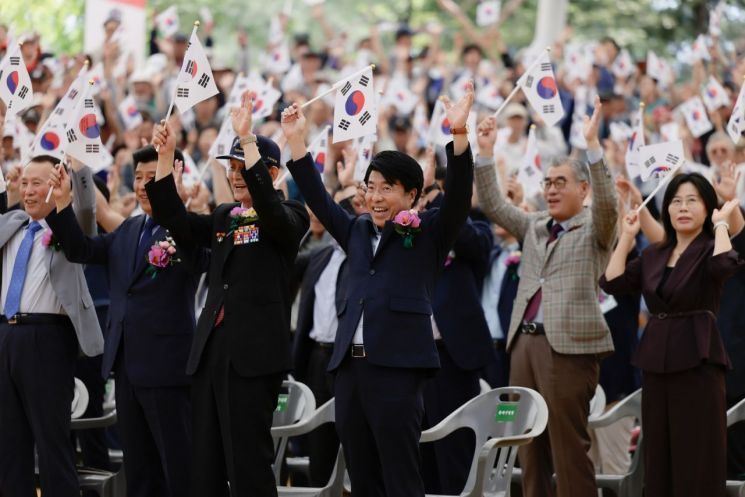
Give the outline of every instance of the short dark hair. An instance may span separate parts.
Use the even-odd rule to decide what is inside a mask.
[[[49,155],[41,154],[43,155],[37,155],[31,158],[29,162],[48,162],[52,164],[53,165],[55,165],[61,162],[59,159],[53,156]]]
[[[620,47],[614,38],[609,36],[604,36],[600,41],[601,44],[606,43],[612,44],[614,47],[616,51],[620,52],[621,48]]]
[[[705,177],[698,173],[688,173],[675,176],[668,185],[664,195],[661,213],[661,218],[665,233],[665,237],[660,246],[664,248],[674,245],[677,241],[676,232],[672,224],[669,212],[669,207],[673,198],[682,184],[687,183],[691,183],[698,192],[702,199],[707,210],[707,214],[702,230],[712,237],[714,236],[713,224],[711,218],[713,212],[717,207],[717,194],[710,182]]]
[[[423,172],[421,167],[416,160],[404,153],[397,151],[388,150],[377,153],[373,158],[365,174],[364,181],[367,182],[372,171],[376,171],[380,173],[388,183],[393,184],[400,182],[406,192],[416,189],[416,195],[414,201],[415,204],[420,197],[423,187]]]
[[[461,55],[462,56],[464,56],[468,53],[472,51],[476,51],[482,57],[484,57],[484,52],[481,46],[477,44],[473,43],[469,43],[471,44],[467,44],[462,48]]]
[[[148,145],[133,152],[133,159],[134,171],[136,171],[139,164],[149,162],[158,162],[158,153],[153,145]],[[179,149],[175,149],[175,160],[185,161],[183,154]]]

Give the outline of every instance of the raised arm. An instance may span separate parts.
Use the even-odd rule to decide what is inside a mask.
[[[665,235],[663,227],[653,216],[645,204],[639,213],[639,219],[642,232],[650,243],[657,243],[662,241]],[[616,189],[619,196],[625,203],[628,199],[628,204],[635,209],[637,206],[641,205],[643,201],[641,193],[631,181],[623,176],[619,175],[616,179]]]
[[[470,207],[473,187],[473,159],[469,145],[467,133],[453,134],[453,141],[446,146],[447,166],[445,185],[445,191],[441,206],[434,220],[434,229],[440,232],[440,239],[444,244],[443,248],[450,249],[467,219]],[[472,81],[467,84],[466,94],[454,105],[447,97],[442,97],[451,129],[464,129],[474,100],[474,86]]]
[[[108,244],[111,239],[111,235],[99,236],[89,236],[83,232],[72,208],[72,197],[70,176],[62,165],[53,169],[50,175],[49,183],[53,190],[53,195],[56,207],[46,218],[53,234],[59,242],[66,257],[70,262],[88,264],[106,264],[108,260]]]
[[[282,128],[291,150],[292,159],[287,166],[309,207],[331,235],[336,239],[342,249],[347,250],[349,234],[354,221],[353,217],[337,204],[325,189],[320,174],[314,165],[305,143],[305,130],[306,120],[298,104],[294,103],[282,112]]]
[[[98,233],[96,218],[96,188],[93,178],[92,170],[81,162],[73,158],[71,161],[70,176],[72,180],[72,190],[74,211],[79,224],[86,236],[94,236]]]
[[[530,224],[530,215],[514,206],[504,198],[499,187],[493,154],[497,128],[495,118],[491,116],[485,119],[479,124],[478,133],[479,154],[476,161],[475,175],[479,206],[484,213],[489,219],[505,229],[516,237],[521,243],[524,239],[526,232]]]
[[[602,106],[599,96],[595,96],[594,109],[592,117],[585,116],[583,134],[588,146],[587,150],[593,196],[591,211],[592,215],[593,229],[596,242],[601,248],[610,248],[615,240],[618,215],[616,193],[613,179],[602,158],[603,153],[598,137],[598,131],[600,123]]]

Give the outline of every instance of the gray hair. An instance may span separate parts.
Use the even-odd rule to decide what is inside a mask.
[[[566,165],[570,167],[573,170],[576,181],[580,182],[584,181],[590,183],[589,169],[586,163],[582,161],[564,156],[565,157],[559,157],[552,159],[549,167],[551,168]]]

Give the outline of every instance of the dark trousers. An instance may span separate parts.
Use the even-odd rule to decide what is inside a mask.
[[[642,425],[645,448],[645,497],[721,497],[725,496],[727,466],[726,455],[726,410],[724,370],[718,366],[704,364],[693,369],[677,373],[663,374],[643,372]]]
[[[89,403],[81,418],[94,418],[103,416],[103,405],[106,381],[102,378],[101,373],[102,355],[92,357],[79,357],[76,363],[75,376],[85,384],[89,395]],[[87,467],[112,471],[106,439],[106,431],[103,427],[74,432],[80,445],[83,464]],[[108,306],[95,307],[101,329],[105,329],[106,317]]]
[[[336,397],[335,410],[337,432],[341,441],[355,497],[420,497],[424,495],[424,484],[421,476],[419,444],[424,409],[422,392],[426,372],[416,369],[383,367],[370,364],[365,358],[354,358],[348,357],[337,371],[334,388]]]
[[[471,430],[459,430],[442,440],[422,444],[421,449],[423,464],[423,477],[427,493],[456,495],[463,491],[469,474],[475,447],[475,436]],[[424,430],[434,426],[462,405],[478,395],[480,390],[478,371],[463,370],[456,365],[442,341],[437,341],[441,367],[435,376],[425,382],[423,391],[424,407]]]
[[[339,440],[334,425],[329,423],[321,426],[312,431],[308,436],[310,486],[322,487],[327,484],[336,461],[339,445]],[[334,348],[314,345],[310,353],[306,378],[307,384],[315,396],[317,406],[321,406],[333,397],[333,377],[326,371]]]
[[[282,383],[283,373],[248,378],[239,376],[226,358],[227,345],[224,329],[219,327],[213,331],[203,354],[200,366],[193,378],[192,389],[193,421],[193,466],[196,470],[192,472],[191,493],[192,497],[269,497],[277,495],[275,479],[271,466],[274,460],[274,445],[270,430]],[[230,492],[227,485],[230,481]]]
[[[523,472],[523,496],[528,497],[597,497],[594,468],[587,454],[591,443],[587,425],[589,405],[597,387],[599,375],[599,360],[595,354],[559,354],[552,349],[545,335],[522,335],[516,337],[516,343],[512,346],[510,380],[511,385],[532,388],[544,397],[549,411],[548,429],[529,444],[519,447],[518,456]],[[552,474],[557,474],[556,490],[552,489]]]
[[[484,368],[482,376],[492,388],[497,388],[504,387],[509,385],[510,357],[505,348],[505,339],[494,341],[496,356],[496,360],[491,362]]]
[[[119,432],[123,450],[128,497],[182,497],[188,494],[190,469],[191,431],[190,399],[188,386],[159,387],[140,387],[131,384],[124,365],[124,349],[122,345],[114,368],[116,384],[115,392]]]
[[[74,387],[73,377],[78,346],[73,325],[16,325],[0,324],[0,494],[4,497],[35,497],[34,444],[37,448],[41,489],[45,497],[79,497],[79,487],[70,435],[70,413]]]

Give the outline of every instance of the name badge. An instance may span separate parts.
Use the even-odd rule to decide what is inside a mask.
[[[259,227],[254,224],[248,225],[240,226],[235,230],[233,234],[234,238],[234,245],[240,245],[258,242],[259,240]]]

